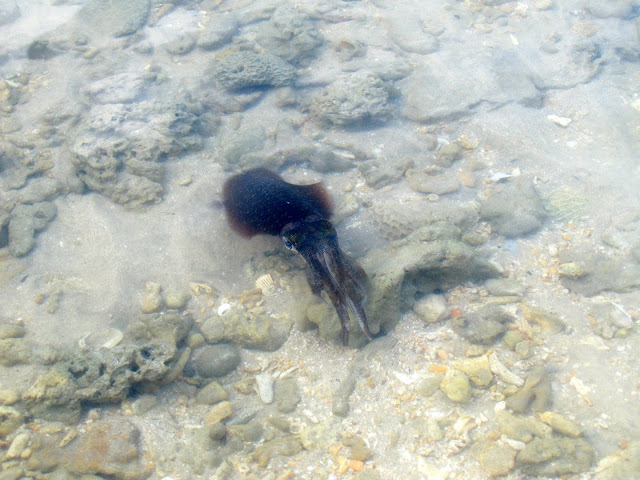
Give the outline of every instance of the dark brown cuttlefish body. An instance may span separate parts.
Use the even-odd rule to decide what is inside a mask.
[[[326,292],[334,305],[341,323],[343,344],[347,346],[349,334],[349,311],[353,315],[366,337],[371,341],[372,337],[368,327],[367,318],[361,303],[365,295],[367,277],[362,268],[340,250],[336,230],[328,220],[332,212],[331,198],[321,183],[310,185],[295,185],[284,181],[279,175],[262,168],[255,168],[229,178],[223,187],[223,202],[230,225],[239,234],[247,238],[260,234],[280,236],[287,248],[296,250],[307,262],[307,274],[310,285],[314,293]]]

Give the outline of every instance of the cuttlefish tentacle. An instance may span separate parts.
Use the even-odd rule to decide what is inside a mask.
[[[334,305],[341,323],[343,343],[347,345],[349,333],[348,327],[349,323],[349,310],[350,310],[364,334],[369,340],[373,338],[368,327],[367,318],[361,303],[362,293],[353,287],[361,287],[359,280],[353,277],[353,272],[349,265],[351,262],[338,248],[323,249],[311,258],[311,270],[318,272],[325,270],[325,274],[321,277],[324,282],[323,287]]]
[[[350,311],[367,339],[372,339],[362,304],[366,288],[366,273],[340,249],[335,229],[328,219],[332,212],[331,200],[327,192],[321,184],[307,185],[295,185],[286,182],[275,173],[259,168],[233,176],[225,184],[223,191],[223,201],[231,227],[238,233],[249,238],[257,234],[279,235],[288,248],[296,250],[307,262],[307,275],[312,291],[317,294],[325,291],[336,309],[342,328],[342,341],[346,346],[349,336]]]

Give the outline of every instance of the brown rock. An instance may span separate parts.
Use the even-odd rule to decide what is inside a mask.
[[[63,466],[72,473],[107,476],[120,480],[142,480],[147,478],[153,471],[151,460],[143,452],[141,445],[140,432],[136,426],[127,420],[121,419],[107,421],[99,422],[89,426],[86,433],[79,436],[62,449]]]

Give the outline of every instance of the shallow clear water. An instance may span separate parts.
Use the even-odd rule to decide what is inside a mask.
[[[3,407],[22,414],[24,422],[0,439],[2,469],[12,474],[47,478],[55,468],[119,478],[358,478],[363,479],[482,478],[502,472],[510,478],[638,478],[615,463],[625,453],[638,463],[640,378],[638,365],[640,297],[640,29],[638,1],[364,1],[288,2],[269,0],[180,2],[97,0],[90,2],[1,1],[0,9],[0,317],[4,330],[0,388]],[[219,198],[225,178],[252,167],[268,167],[295,184],[323,182],[332,197],[340,243],[366,269],[372,282],[369,301],[374,303],[386,273],[401,264],[414,274],[379,309],[397,312],[393,318],[369,315],[387,334],[360,348],[342,348],[331,307],[320,311],[320,331],[312,325],[303,261],[285,251],[277,237],[240,238],[228,227]],[[167,366],[181,368],[174,376],[134,383],[114,401],[85,399],[63,425],[33,397],[35,379],[87,351],[141,338],[138,316],[161,322],[174,313],[188,326]],[[532,439],[515,439],[498,421],[516,387],[491,368],[489,385],[471,382],[470,398],[454,402],[443,389],[424,386],[460,370],[460,360],[487,357],[493,352],[522,381],[543,365],[552,391],[544,408],[574,422],[592,453],[583,467],[545,470],[554,461],[525,462],[519,454]],[[217,381],[226,390],[231,411],[218,426],[206,417],[216,408],[197,399],[207,381],[196,368],[204,339],[235,344],[242,363]],[[94,466],[70,457],[91,429],[123,421],[138,433],[132,459]],[[412,233],[444,222],[460,234],[440,265],[419,269],[411,257],[421,244]],[[214,334],[207,327],[235,316],[273,321],[271,351],[260,350],[250,332]],[[476,341],[468,331],[475,311],[497,303],[508,317],[497,336]],[[469,249],[474,258],[490,261],[508,282],[496,285],[476,279],[470,262],[456,263],[455,247]],[[276,389],[297,391],[298,404],[265,403],[252,379],[268,384],[267,373],[276,379]],[[431,323],[417,307],[434,288],[443,317]],[[29,458],[62,443],[59,462],[48,470]],[[275,439],[294,443],[289,453],[263,453]],[[557,430],[534,438],[575,438]],[[581,463],[563,451],[555,463]],[[336,397],[349,404],[348,412],[336,413]],[[529,405],[516,417],[539,419]],[[528,313],[530,307],[542,309],[553,321]],[[482,445],[500,450],[500,464]],[[210,433],[224,423],[223,436]]]

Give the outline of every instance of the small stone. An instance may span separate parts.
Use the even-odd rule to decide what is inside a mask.
[[[0,390],[0,405],[6,406],[8,405],[12,405],[20,401],[20,393],[16,390],[3,389],[5,390]]]
[[[452,401],[459,403],[467,403],[471,398],[471,387],[469,381],[469,379],[466,374],[458,370],[451,368],[447,373],[442,380],[440,388],[447,396]]]
[[[432,374],[423,379],[419,385],[417,390],[420,395],[426,396],[430,396],[436,392],[440,387],[440,385],[444,376],[440,374]]]
[[[460,187],[460,181],[458,175],[448,174],[433,175],[427,172],[420,170],[409,169],[406,173],[407,182],[411,188],[415,191],[423,193],[441,195],[457,191]]]
[[[458,143],[452,142],[453,143],[444,144],[437,152],[435,156],[434,162],[438,165],[444,167],[450,167],[454,162],[458,160],[462,157],[463,149]]]
[[[347,376],[342,380],[333,393],[332,409],[332,413],[337,416],[344,417],[348,415],[350,409],[349,398],[355,389],[357,382],[357,372],[351,369]]]
[[[515,345],[515,351],[520,359],[526,359],[532,357],[534,344],[531,340],[524,340]]]
[[[432,442],[438,442],[444,438],[444,433],[437,420],[433,417],[428,417],[426,424],[426,431],[425,429],[426,437]]]
[[[106,422],[98,422],[88,425],[86,433],[79,435],[62,449],[62,464],[66,470],[80,475],[87,474],[131,480],[144,480],[150,475],[154,465],[146,462],[145,459],[140,430],[132,423],[123,419],[113,418]]]
[[[635,478],[640,470],[640,441],[636,441],[629,444],[627,448],[622,449],[600,460],[596,468],[596,472],[595,480],[615,480]]]
[[[489,360],[487,356],[480,356],[480,357],[464,359],[453,362],[453,366],[457,369],[465,373],[474,384],[476,387],[487,387],[493,380],[493,375],[490,368]]]
[[[546,411],[551,399],[551,382],[544,368],[542,367],[536,367],[531,372],[527,378],[524,385],[519,391],[507,398],[506,403],[508,407],[517,412],[522,413],[532,404],[533,410],[539,412]]]
[[[205,378],[220,377],[226,375],[236,369],[241,361],[240,351],[232,345],[226,344],[219,344],[200,348],[192,362],[196,372],[200,376]]]
[[[271,459],[275,455],[279,455],[292,456],[302,451],[302,445],[296,437],[292,436],[287,436],[267,441],[257,447],[251,458],[256,461],[259,467],[263,468],[267,467]]]
[[[23,476],[24,472],[24,467],[19,465],[20,466],[11,467],[4,469],[0,474],[0,480],[18,480],[25,477]]]
[[[561,117],[553,114],[547,116],[548,120],[558,125],[566,128],[573,121],[571,118],[565,117]]]
[[[202,347],[207,343],[204,337],[201,333],[190,331],[187,337],[186,343],[189,348],[193,349],[197,349]]]
[[[565,326],[564,322],[557,316],[540,308],[531,306],[526,304],[521,304],[520,307],[522,314],[527,321],[541,326],[545,330],[555,334],[564,330]]]
[[[165,303],[168,308],[178,310],[182,310],[186,306],[187,302],[191,299],[191,295],[187,292],[183,291],[168,291],[165,295]]]
[[[496,416],[498,423],[498,427],[501,433],[513,439],[527,443],[531,441],[535,436],[540,437],[544,437],[550,435],[552,430],[548,425],[534,418],[526,417],[518,417],[506,411],[500,411]]]
[[[443,295],[431,294],[422,298],[416,302],[413,308],[414,312],[426,323],[434,323],[444,319],[447,316],[448,312],[446,301]]]
[[[26,330],[24,325],[16,323],[17,324],[4,324],[0,325],[0,339],[19,338],[23,338],[26,334]]]
[[[297,379],[291,375],[283,378],[280,378],[276,381],[275,392],[276,407],[280,413],[289,413],[294,411],[301,399],[298,389]]]
[[[491,344],[495,339],[503,334],[507,328],[505,324],[514,320],[509,313],[499,306],[495,305],[487,305],[474,312],[465,315],[458,320],[458,331],[468,340],[472,343],[487,345]]]
[[[26,447],[29,441],[29,435],[25,433],[20,434],[16,435],[6,453],[5,458],[8,459],[18,458]]]
[[[549,425],[553,430],[565,435],[572,437],[578,437],[582,435],[582,431],[578,425],[555,412],[548,411],[539,414],[540,419],[545,423]]]
[[[499,476],[508,474],[515,466],[515,458],[518,452],[509,445],[500,445],[489,440],[482,440],[471,446],[471,455],[479,462],[481,466],[488,474],[491,477]]]
[[[157,283],[151,282],[147,282],[145,288],[146,292],[141,309],[143,313],[153,313],[159,311],[162,306],[162,299],[160,293],[161,289],[161,285]]]
[[[196,402],[200,404],[213,405],[220,402],[228,399],[228,394],[226,390],[216,381],[212,381],[198,391],[196,395]]]
[[[21,426],[24,420],[23,416],[19,411],[12,407],[2,406],[0,409],[0,436],[6,436],[14,432],[17,428]]]
[[[254,393],[256,386],[255,377],[248,377],[238,381],[233,384],[234,389],[242,394],[247,395]]]
[[[350,447],[350,458],[364,462],[371,458],[372,454],[371,450],[366,443],[360,436],[353,434],[348,434],[344,436],[342,442],[343,444]]]
[[[521,296],[524,292],[524,287],[518,282],[514,280],[505,278],[500,278],[498,279],[488,279],[484,284],[490,294],[494,296]]]
[[[559,275],[573,279],[577,279],[583,277],[589,273],[586,269],[577,263],[573,262],[566,262],[568,263],[563,263],[558,266],[558,271]]]
[[[504,343],[512,350],[514,350],[517,344],[523,341],[525,338],[524,334],[518,330],[508,330],[503,337]]]
[[[557,437],[547,437],[543,438],[536,438],[526,445],[519,453],[516,458],[516,462],[525,475],[549,477],[556,477],[574,473],[581,473],[589,470],[594,458],[593,448],[582,438]]]
[[[171,55],[185,55],[191,52],[195,48],[196,44],[196,36],[189,33],[185,33],[172,40],[168,42],[163,45],[164,49]]]
[[[213,440],[217,441],[222,440],[225,436],[227,432],[226,426],[222,422],[218,422],[208,426],[208,436]]]
[[[231,403],[228,401],[222,401],[213,406],[207,415],[204,423],[205,427],[210,427],[215,424],[229,417],[233,414]]]
[[[489,362],[491,370],[494,374],[500,377],[504,382],[519,386],[524,385],[525,381],[509,370],[500,360],[495,352],[489,355]]]
[[[539,10],[548,10],[552,8],[553,6],[553,1],[551,0],[538,0],[534,2],[534,7]]]
[[[134,400],[131,405],[133,413],[138,416],[144,415],[146,413],[151,410],[157,405],[158,401],[156,395],[147,394],[143,394]]]

